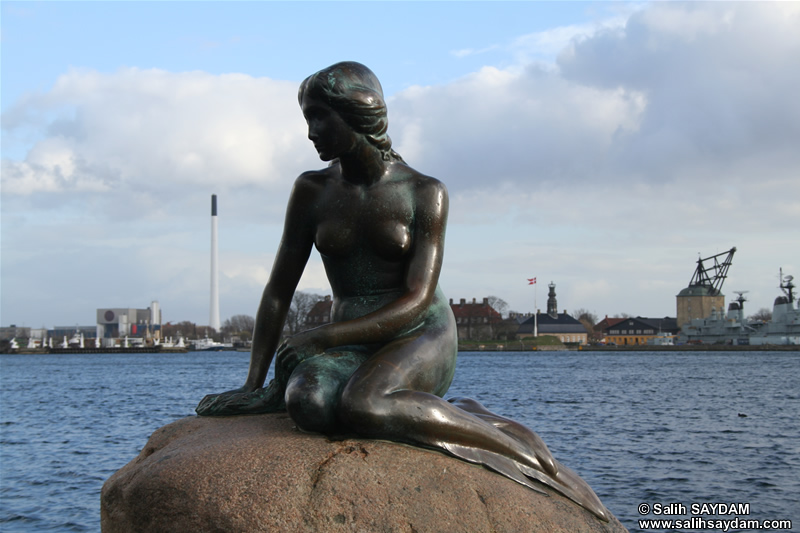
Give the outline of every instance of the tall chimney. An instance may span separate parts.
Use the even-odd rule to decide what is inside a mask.
[[[210,313],[209,326],[215,330],[219,330],[221,326],[220,322],[219,301],[218,252],[217,221],[217,198],[215,194],[212,194],[211,201],[211,280]]]

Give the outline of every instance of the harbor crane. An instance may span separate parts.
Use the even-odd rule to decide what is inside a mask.
[[[728,271],[732,263],[733,256],[736,251],[736,247],[732,247],[729,251],[705,258],[699,258],[697,261],[697,266],[688,287],[703,287],[707,289],[710,295],[719,295]],[[724,256],[724,259],[719,259]],[[713,262],[713,264],[706,264]]]

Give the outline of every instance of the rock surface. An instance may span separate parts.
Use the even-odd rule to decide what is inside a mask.
[[[286,414],[216,418],[188,417],[156,430],[139,456],[109,478],[103,487],[101,497],[101,523],[103,532],[326,532],[551,532],[623,532],[627,530],[613,517],[608,524],[543,485],[547,497],[483,468],[434,451],[383,441],[352,438],[339,440],[299,432]]]

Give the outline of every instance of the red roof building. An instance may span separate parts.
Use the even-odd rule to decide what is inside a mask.
[[[606,332],[607,328],[614,326],[626,319],[622,318],[610,318],[606,315],[604,319],[600,320],[598,323],[593,326],[592,337],[593,342],[603,342],[606,336]]]
[[[320,326],[331,322],[332,301],[330,295],[326,295],[323,300],[318,301],[312,308],[306,316],[306,326],[309,328]]]
[[[448,300],[456,320],[459,340],[487,340],[495,338],[497,331],[497,327],[502,321],[502,315],[490,305],[487,298],[483,298],[483,302],[479,303],[473,298],[472,302],[468,303],[462,298],[458,304],[454,304],[452,299]]]

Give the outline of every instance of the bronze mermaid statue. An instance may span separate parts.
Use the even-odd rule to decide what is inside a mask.
[[[245,384],[238,389],[204,397],[196,409],[200,416],[219,416],[287,411],[300,430],[329,434],[352,434],[441,449],[461,459],[481,464],[539,492],[534,480],[547,484],[607,522],[608,512],[589,486],[572,471],[556,461],[542,440],[525,426],[492,413],[472,399],[442,399],[453,379],[457,353],[457,333],[453,314],[438,284],[443,257],[448,207],[448,192],[442,183],[411,168],[391,147],[386,106],[379,80],[368,68],[356,62],[342,62],[315,73],[300,84],[298,99],[308,126],[308,136],[328,168],[305,172],[296,179],[288,204],[282,238],[257,313],[249,369]],[[294,335],[278,345],[293,296],[313,247],[319,251],[333,294],[332,322]],[[274,354],[276,378],[263,387]]]

